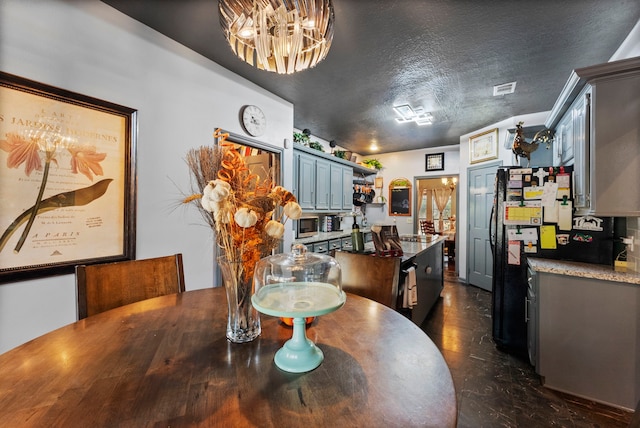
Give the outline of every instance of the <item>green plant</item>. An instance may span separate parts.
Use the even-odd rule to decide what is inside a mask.
[[[294,132],[293,137],[294,142],[300,143],[305,145],[305,146],[309,144],[310,140],[310,136],[303,133],[295,133]]]
[[[334,153],[335,156],[339,158],[343,159],[347,158],[345,156],[346,151],[342,150],[335,150]]]
[[[324,148],[323,147],[319,142],[315,141],[313,142],[309,142],[309,146],[310,148],[324,152]]]
[[[372,167],[378,170],[382,169],[383,167],[383,165],[376,159],[365,159],[367,160],[363,160],[362,163],[370,167]]]

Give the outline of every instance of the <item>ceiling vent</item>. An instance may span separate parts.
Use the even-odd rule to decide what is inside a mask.
[[[516,82],[512,82],[508,83],[497,85],[493,87],[493,96],[499,96],[504,95],[511,94],[515,92]]]

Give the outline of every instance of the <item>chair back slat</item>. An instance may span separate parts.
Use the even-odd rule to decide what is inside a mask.
[[[169,256],[139,260],[91,265],[82,265],[76,266],[76,279],[78,303],[78,318],[82,319],[117,307],[143,300],[164,295],[184,292],[185,288],[182,255],[176,254]]]

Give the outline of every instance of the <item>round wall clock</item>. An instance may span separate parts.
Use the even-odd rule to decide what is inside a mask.
[[[266,118],[262,110],[258,107],[254,105],[248,105],[243,107],[241,117],[241,121],[244,128],[246,132],[250,135],[255,137],[259,136],[263,134],[266,128],[267,124]]]

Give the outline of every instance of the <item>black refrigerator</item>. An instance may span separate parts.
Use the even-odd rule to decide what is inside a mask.
[[[510,353],[527,357],[527,327],[525,317],[525,309],[527,290],[527,257],[535,257],[565,260],[607,265],[613,265],[613,217],[576,216],[573,204],[573,166],[560,167],[503,167],[498,169],[495,181],[494,203],[492,208],[489,231],[493,256],[492,299],[492,328],[493,338],[498,348]]]

